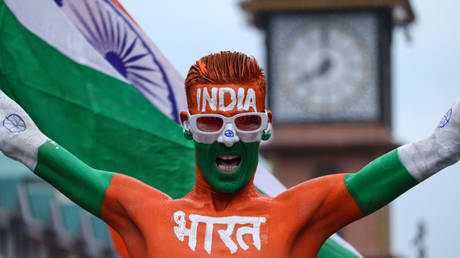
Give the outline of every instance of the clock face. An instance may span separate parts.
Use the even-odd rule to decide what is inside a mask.
[[[311,16],[299,15],[280,15],[272,18],[272,62],[271,103],[275,118],[279,121],[318,121],[373,120],[378,116],[377,80],[375,71],[376,65],[376,47],[375,36],[376,20],[370,15],[328,15],[324,14]]]

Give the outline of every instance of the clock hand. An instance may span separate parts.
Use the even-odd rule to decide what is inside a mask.
[[[320,30],[320,40],[323,48],[328,48],[330,45],[330,37],[329,32],[330,32],[328,27],[329,26],[323,25]]]
[[[319,66],[317,66],[315,70],[305,72],[298,80],[299,83],[305,82],[309,82],[310,81],[314,78],[320,76],[322,76],[329,71],[332,65],[331,59],[328,55],[327,57],[323,57],[321,62]]]
[[[324,59],[319,68],[317,74],[318,76],[322,76],[328,72],[331,69],[332,65],[331,59],[328,55],[328,57]]]
[[[311,81],[314,76],[316,72],[317,71],[312,72],[308,71],[304,73],[303,74],[298,80],[297,80],[299,84],[303,82],[306,82]]]

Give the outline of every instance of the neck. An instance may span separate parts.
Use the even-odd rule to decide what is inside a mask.
[[[244,201],[249,199],[260,194],[253,184],[253,181],[255,173],[253,175],[250,181],[244,187],[237,191],[233,193],[223,193],[219,191],[213,187],[206,181],[197,165],[196,166],[196,181],[195,186],[192,190],[187,196],[189,198],[199,200],[205,203],[205,205],[212,209],[216,211],[221,211],[231,207],[233,204],[237,204],[241,205]]]

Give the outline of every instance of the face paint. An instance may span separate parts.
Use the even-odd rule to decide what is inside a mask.
[[[257,112],[256,103],[256,97],[255,93],[253,89],[249,88],[247,92],[247,95],[244,103],[243,110],[248,110],[251,108],[255,111],[253,112]]]
[[[216,88],[212,88],[211,91],[211,97],[206,87],[204,88],[203,89],[203,99],[202,110],[200,111],[204,112],[206,111],[208,106],[212,111],[216,111],[217,101],[217,93],[218,89]]]
[[[198,142],[196,133],[193,135],[194,139],[197,165],[207,183],[217,190],[223,193],[233,193],[241,189],[248,184],[253,176],[258,163],[258,154],[260,141],[251,141],[243,139],[245,135],[239,135],[235,128],[229,128],[231,124],[227,124],[220,136],[207,143]],[[196,85],[188,91],[187,98],[188,98],[189,120],[191,115],[210,114],[218,114],[225,117],[232,117],[238,114],[254,112],[265,112],[265,91],[257,84],[231,84],[219,85],[208,84],[204,85]]]
[[[197,85],[188,92],[188,105],[190,114],[214,112],[222,114],[226,112],[264,112],[265,108],[265,95],[258,85],[250,85],[243,87],[240,85],[230,84],[228,85]]]
[[[196,162],[201,172],[207,183],[220,192],[225,193],[233,193],[239,190],[249,183],[254,173],[258,163],[259,142],[246,143],[239,141],[228,148],[224,145],[217,142],[211,144],[207,144],[195,142]],[[239,157],[239,167],[231,173],[227,174],[221,171],[216,163],[226,163],[232,165],[238,162]],[[224,157],[226,156],[232,158],[228,160],[219,160],[218,157]],[[221,168],[227,164],[219,164]]]
[[[197,110],[200,110],[200,106],[201,100],[200,102],[201,96],[201,89],[199,89],[201,88],[197,89],[196,94],[197,100],[196,104],[197,102]]]
[[[225,111],[233,110],[235,106],[236,102],[236,96],[235,91],[231,88],[220,88],[219,91],[219,110],[226,112]],[[225,97],[226,93],[230,95],[230,102],[227,106],[225,103]]]
[[[210,144],[217,140],[220,143],[224,143],[227,147],[231,147],[236,142],[240,140],[244,142],[255,142],[261,140],[261,136],[268,131],[270,127],[269,122],[269,113],[251,112],[242,112],[230,117],[219,114],[211,113],[204,113],[193,115],[183,112],[181,112],[181,119],[187,118],[183,123],[184,133],[188,132],[193,135],[193,139],[197,142]]]
[[[227,87],[211,88],[211,94],[209,94],[208,88],[204,86],[203,91],[203,98],[202,103],[200,103],[201,89],[199,87],[196,91],[197,100],[196,102],[197,110],[200,110],[200,104],[202,105],[201,112],[205,112],[208,108],[213,111],[216,111],[216,109],[223,112],[235,109],[235,105],[238,111],[248,111],[252,108],[253,112],[257,112],[257,103],[255,91],[249,87],[245,97],[245,88],[238,88],[238,95],[236,95],[235,89]]]
[[[243,102],[245,94],[245,92],[244,88],[238,88],[238,98],[237,102],[238,102],[237,106],[237,110],[242,110],[243,108]]]

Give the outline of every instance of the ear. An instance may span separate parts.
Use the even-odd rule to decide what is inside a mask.
[[[271,125],[272,121],[272,112],[271,111],[267,109],[266,112],[268,116],[268,121]]]
[[[180,114],[181,125],[182,125],[184,137],[188,140],[192,140],[193,138],[192,134],[189,128],[188,121],[188,115],[186,111],[181,111]]]
[[[188,116],[187,111],[181,111],[180,114],[180,118],[182,126],[187,120],[188,122]]]
[[[270,110],[266,110],[266,112],[268,116],[268,125],[267,129],[265,129],[263,134],[262,136],[262,140],[266,141],[266,140],[270,139],[271,135],[271,130],[272,118],[272,114]]]

